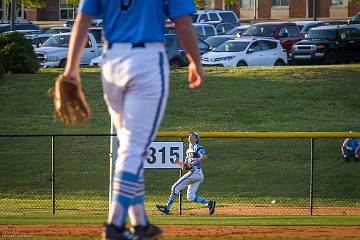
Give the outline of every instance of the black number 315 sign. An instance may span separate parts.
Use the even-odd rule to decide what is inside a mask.
[[[179,166],[175,164],[174,163],[175,159],[178,158],[182,161],[183,157],[183,142],[152,142],[152,143],[149,148],[149,155],[146,162],[145,163],[144,167],[147,168],[179,168]]]

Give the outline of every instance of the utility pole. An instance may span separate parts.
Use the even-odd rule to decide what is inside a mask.
[[[11,31],[15,31],[16,30],[15,26],[16,18],[16,0],[12,0],[11,3]]]
[[[256,20],[257,16],[256,18],[257,12],[257,0],[253,0],[254,8],[254,20]]]
[[[316,12],[317,8],[316,0],[313,0],[313,18],[315,22],[317,19],[316,13],[317,11]]]

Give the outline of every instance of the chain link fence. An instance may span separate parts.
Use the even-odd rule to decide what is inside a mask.
[[[204,162],[203,170],[205,178],[197,193],[204,198],[218,201],[216,214],[242,215],[360,215],[359,197],[360,193],[360,162],[343,162],[340,149],[343,139],[315,139],[312,145],[310,139],[279,139],[243,138],[239,139],[229,138],[202,138],[201,144],[207,150],[209,158]],[[0,136],[0,214],[5,215],[54,213],[59,214],[107,214],[109,194],[109,155],[110,135],[65,136],[19,136]],[[179,178],[180,172],[176,169],[147,169],[145,175],[146,188],[145,201],[147,211],[151,214],[159,214],[155,208],[155,204],[166,204],[172,184]],[[187,201],[185,188],[182,198],[181,206],[177,201],[173,206],[171,214],[208,214],[207,207]],[[310,162],[312,146],[314,162]],[[170,138],[158,138],[159,141]],[[170,140],[180,141],[180,138]]]

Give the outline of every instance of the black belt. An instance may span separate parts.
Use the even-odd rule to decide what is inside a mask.
[[[137,43],[132,43],[132,48],[145,48],[145,44],[144,42],[141,42]],[[107,48],[110,49],[112,48],[113,44],[114,43],[107,43]]]

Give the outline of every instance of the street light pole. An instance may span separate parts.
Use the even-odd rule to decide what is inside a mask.
[[[317,19],[316,13],[316,9],[317,5],[316,7],[317,3],[316,5],[316,0],[313,0],[313,18],[315,22]]]
[[[15,31],[16,30],[15,26],[16,16],[16,0],[12,0],[11,3],[11,31]]]

